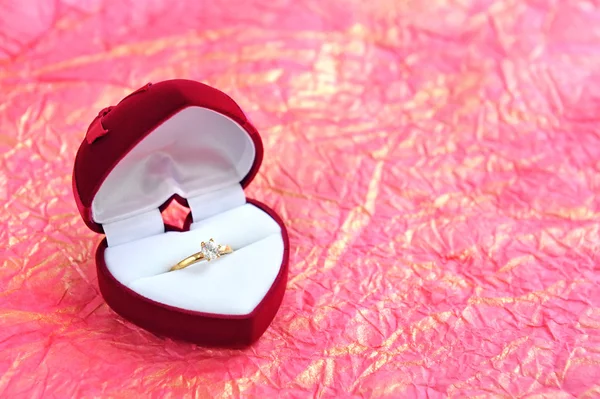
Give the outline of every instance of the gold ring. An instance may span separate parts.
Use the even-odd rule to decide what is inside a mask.
[[[233,253],[232,248],[228,245],[222,245],[216,244],[212,238],[207,242],[201,242],[201,251],[187,257],[179,262],[168,271],[173,271],[183,269],[191,265],[204,260],[209,261],[216,259],[224,255]]]

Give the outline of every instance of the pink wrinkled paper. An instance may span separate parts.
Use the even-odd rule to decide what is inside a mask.
[[[0,204],[0,398],[140,397],[173,398],[382,397],[600,397],[600,81],[600,3],[596,1],[335,1],[101,1],[0,1]],[[98,291],[93,252],[101,237],[88,230],[78,215],[71,191],[71,171],[76,150],[95,114],[142,85],[176,77],[203,81],[232,95],[262,134],[266,160],[247,194],[270,205],[284,218],[291,238],[290,281],[282,307],[265,336],[246,350],[208,349],[157,337],[125,321],[107,307]],[[171,206],[165,217],[180,224],[186,209]]]

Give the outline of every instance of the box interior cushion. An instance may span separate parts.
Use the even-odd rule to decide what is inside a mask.
[[[119,282],[139,294],[154,301],[186,310],[223,315],[245,315],[251,313],[268,292],[280,270],[284,254],[284,243],[280,226],[271,216],[252,204],[245,204],[192,224],[188,232],[167,232],[106,248],[104,258],[108,270]],[[200,250],[200,243],[214,237],[216,243],[230,245],[235,252],[210,262],[200,262],[181,270],[169,272],[170,267],[186,257]]]
[[[246,130],[227,116],[202,107],[188,107],[175,114],[151,132],[139,143],[115,166],[102,183],[92,202],[92,216],[95,222],[102,224],[123,220],[157,208],[174,194],[189,198],[216,191],[240,182],[248,173],[252,167],[256,154],[254,143]]]

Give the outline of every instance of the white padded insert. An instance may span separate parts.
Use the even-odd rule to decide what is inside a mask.
[[[253,164],[255,157],[255,147],[247,131],[230,118],[209,109],[198,107],[189,107],[177,113],[149,134],[128,153],[115,167],[103,182],[92,203],[92,215],[95,222],[102,224],[109,223],[129,218],[156,209],[175,193],[185,198],[190,198],[222,189],[237,184],[247,175]]]
[[[250,313],[262,300],[272,285],[280,269],[284,252],[284,245],[280,226],[268,214],[251,204],[244,204],[195,223],[189,232],[168,232],[106,248],[105,261],[108,269],[117,280],[142,296],[164,304],[193,311],[229,315],[244,315]],[[168,272],[171,266],[191,254],[199,251],[201,241],[208,241],[211,237],[218,243],[231,245],[235,252],[210,262],[200,262],[180,271]]]
[[[253,205],[245,203],[245,195],[239,182],[247,175],[254,162],[256,149],[248,133],[234,121],[214,111],[198,107],[190,107],[177,113],[143,139],[116,165],[103,182],[92,203],[93,220],[103,225],[109,245],[104,254],[108,270],[120,282],[142,296],[164,304],[188,310],[215,314],[234,315],[245,315],[253,311],[269,290],[280,270],[284,254],[284,245],[280,227],[269,215]],[[188,232],[164,232],[164,224],[158,207],[174,194],[178,194],[188,200],[194,222]],[[231,245],[235,252],[210,262],[201,262],[182,270],[168,272],[171,266],[200,249],[200,243],[212,238],[218,243]]]
[[[108,246],[114,246],[165,232],[164,222],[159,209],[156,208],[149,211],[102,225],[108,242]],[[240,206],[246,203],[245,194],[240,184],[236,183],[223,189],[189,198],[187,200],[193,217],[193,221],[197,222],[220,213]]]
[[[164,224],[160,210],[157,208],[147,212],[125,219],[103,224],[103,228],[109,246],[114,246],[151,236],[164,233],[165,229]]]
[[[236,184],[223,188],[225,189],[218,190],[190,198],[187,199],[188,205],[191,211],[194,223],[225,211],[243,205],[246,201],[245,194],[240,184]]]

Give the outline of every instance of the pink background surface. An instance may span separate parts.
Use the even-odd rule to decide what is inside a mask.
[[[76,397],[316,397],[542,397],[600,397],[600,198],[600,5],[599,1],[449,1],[237,0],[221,5],[212,1],[0,1],[0,223],[0,398]],[[245,350],[206,349],[157,337],[121,319],[108,308],[99,294],[92,255],[100,237],[86,229],[77,213],[71,192],[72,161],[87,126],[99,110],[144,84],[175,77],[199,80],[224,90],[239,103],[263,135],[266,161],[247,194],[273,206],[289,227],[292,248],[290,282],[281,310],[260,342]],[[167,218],[180,223],[184,208],[169,208]]]

